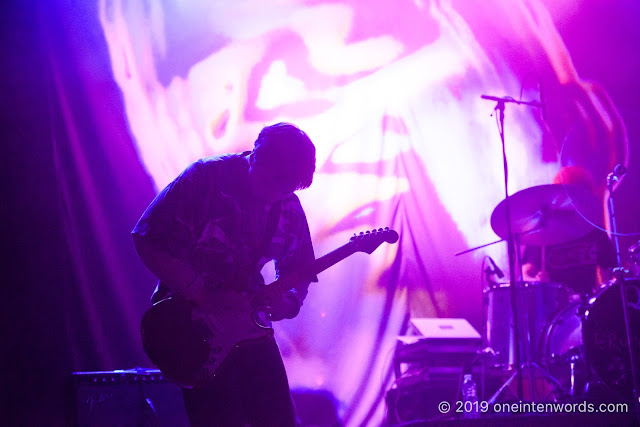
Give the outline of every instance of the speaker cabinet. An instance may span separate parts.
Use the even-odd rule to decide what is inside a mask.
[[[158,370],[136,369],[95,372],[74,372],[67,386],[67,417],[71,425],[86,426],[106,426],[125,425],[148,426],[189,426],[183,402],[181,389],[176,385],[166,380]]]

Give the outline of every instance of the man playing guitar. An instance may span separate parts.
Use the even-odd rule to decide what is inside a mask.
[[[155,198],[139,220],[132,233],[135,245],[141,260],[160,280],[151,300],[155,305],[172,298],[182,300],[206,314],[222,308],[232,313],[246,313],[256,306],[261,307],[266,327],[273,321],[297,316],[310,283],[317,280],[314,275],[302,275],[299,268],[314,261],[314,253],[305,214],[294,191],[311,186],[315,169],[315,147],[307,135],[293,124],[279,123],[262,129],[255,143],[253,151],[200,159],[189,166]],[[182,384],[185,406],[191,425],[296,425],[296,416],[282,359],[272,333],[234,347],[219,368],[198,374],[203,381],[189,385]],[[269,260],[274,260],[278,286],[266,286],[260,271]]]

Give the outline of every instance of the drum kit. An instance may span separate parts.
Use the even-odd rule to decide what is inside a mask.
[[[576,296],[565,284],[549,282],[545,264],[545,247],[569,242],[587,235],[594,228],[585,218],[595,218],[601,205],[593,194],[579,187],[568,185],[553,184],[532,187],[513,194],[509,199],[512,237],[517,248],[523,245],[542,247],[540,281],[516,281],[516,286],[490,281],[490,286],[485,290],[486,340],[488,347],[483,354],[492,354],[489,363],[495,368],[513,373],[518,367],[533,368],[550,386],[553,399],[584,399],[595,384],[603,385],[622,400],[631,401],[638,389],[633,380],[640,356],[640,241],[629,248],[630,271],[620,267],[620,255],[618,251],[619,266],[614,272],[614,278],[601,284],[597,289]],[[508,229],[505,199],[494,210],[491,217],[492,228],[504,241],[508,238]],[[495,401],[517,374],[515,373],[489,401]],[[518,267],[522,272],[522,261],[517,250],[516,256]],[[543,398],[531,387],[532,399]]]
[[[613,191],[626,171],[625,165],[619,163],[607,177],[609,219],[617,257],[617,267],[613,271],[613,279],[602,284],[598,289],[584,293],[575,301],[571,299],[571,293],[563,284],[550,282],[547,275],[545,249],[549,246],[564,243],[583,237],[593,229],[595,218],[602,217],[597,197],[581,186],[558,184],[535,186],[509,196],[508,167],[504,127],[506,104],[542,108],[542,102],[517,100],[511,97],[481,95],[482,99],[494,102],[503,156],[505,199],[497,205],[491,216],[491,227],[506,242],[509,261],[509,283],[492,285],[485,293],[487,324],[486,337],[488,346],[481,355],[495,355],[497,368],[514,372],[488,401],[494,403],[513,381],[517,381],[517,399],[524,400],[524,374],[529,373],[530,399],[534,401],[544,396],[536,395],[537,376],[543,378],[555,399],[592,398],[595,384],[602,385],[621,399],[631,402],[640,414],[640,382],[638,375],[640,356],[640,282],[638,258],[640,250],[640,242],[628,250],[633,255],[635,276],[623,267],[617,230]],[[519,249],[521,245],[540,246],[541,254],[539,281],[518,280],[517,271],[524,271]],[[498,242],[493,242],[458,254],[469,252]]]

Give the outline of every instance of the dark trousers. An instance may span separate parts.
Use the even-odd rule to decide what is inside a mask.
[[[221,426],[228,427],[249,425],[254,426],[287,427],[297,425],[294,407],[290,392],[286,373],[278,347],[273,337],[268,337],[256,342],[245,343],[239,348],[234,349],[227,360],[221,366],[211,383],[202,388],[183,389],[183,395],[186,411],[192,426]]]

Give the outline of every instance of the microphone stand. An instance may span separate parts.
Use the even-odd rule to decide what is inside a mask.
[[[640,387],[638,381],[638,374],[634,356],[634,350],[631,335],[627,301],[625,289],[625,271],[622,265],[622,259],[620,250],[619,239],[617,232],[617,221],[615,215],[614,196],[614,184],[619,181],[620,176],[626,172],[626,168],[618,166],[607,177],[607,186],[609,193],[608,203],[609,219],[612,231],[616,251],[617,261],[617,266],[614,270],[614,278],[619,287],[625,329],[632,377],[633,398],[635,407],[636,415],[640,417]]]
[[[514,351],[516,371],[489,400],[491,404],[495,402],[504,389],[508,386],[515,377],[517,381],[517,396],[519,400],[523,400],[523,386],[522,369],[525,364],[521,363],[520,343],[521,345],[520,327],[518,317],[516,282],[516,244],[512,228],[510,202],[510,197],[508,189],[508,167],[504,131],[504,121],[505,103],[511,103],[539,108],[543,105],[537,101],[519,101],[509,97],[498,97],[482,94],[480,98],[497,102],[495,110],[499,112],[499,130],[502,147],[504,175],[505,207],[505,214],[507,225],[507,241],[509,265],[510,297],[513,320],[513,330],[515,346]],[[559,389],[563,389],[562,385],[550,374],[534,363],[531,348],[530,328],[526,324],[527,330],[526,349],[529,359],[526,364],[530,373],[530,387],[531,399],[535,400],[534,375],[531,368],[536,367],[544,374],[545,378]],[[519,264],[521,270],[521,261],[518,254]]]
[[[534,105],[533,104],[515,100],[505,97],[497,97],[486,95],[481,95],[482,99],[497,101],[494,111],[498,111],[500,124],[499,130],[502,148],[504,176],[505,206],[505,210],[507,225],[507,241],[509,268],[510,290],[510,296],[513,320],[513,329],[516,343],[515,348],[515,360],[516,370],[518,399],[522,401],[523,392],[522,371],[520,349],[518,338],[520,337],[516,304],[517,304],[515,264],[515,248],[511,220],[510,204],[508,186],[508,163],[506,154],[506,150],[504,128],[505,104],[508,102],[519,104]],[[497,398],[497,395],[491,398]]]

